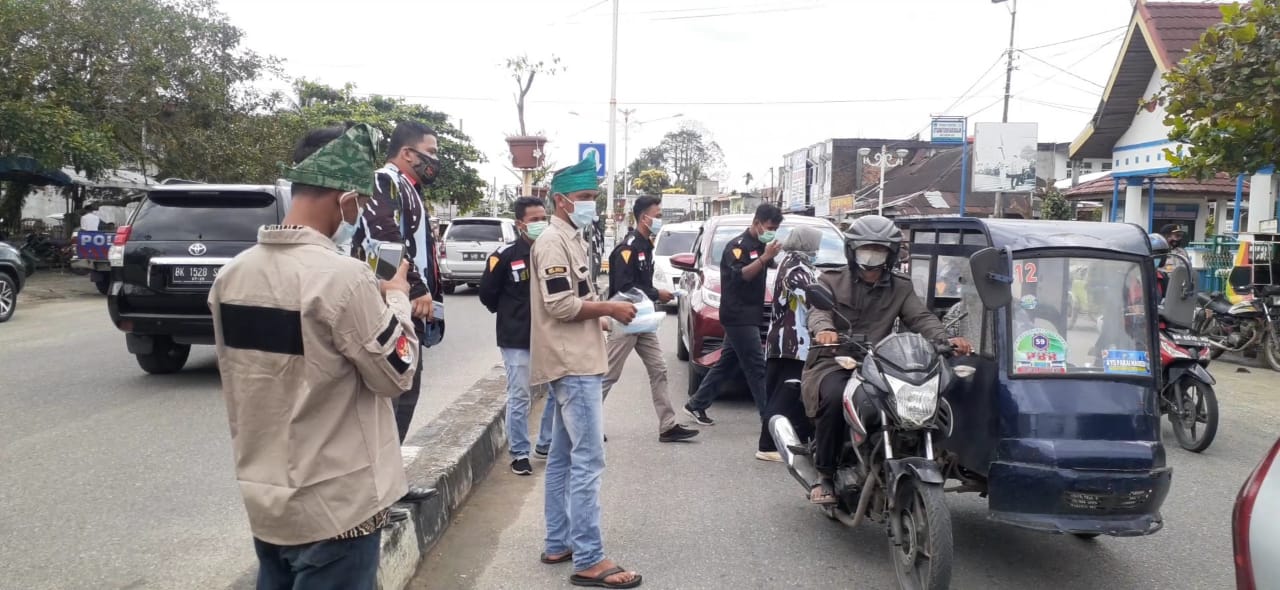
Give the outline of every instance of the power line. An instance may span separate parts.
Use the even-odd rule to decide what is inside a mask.
[[[783,7],[750,11],[734,11],[696,15],[655,18],[648,19],[652,21],[664,21],[687,20],[700,19],[727,16],[735,16],[774,13],[793,12],[803,11],[816,9],[822,7],[819,5],[813,5],[809,6],[803,6]]]
[[[1092,85],[1096,86],[1101,89],[1105,87],[1103,85],[1083,77],[1075,73],[1025,52],[1021,50],[1017,50],[1018,52],[1023,54],[1054,69]]]
[[[1087,115],[1094,114],[1086,108],[1088,107],[1081,107],[1070,105],[1066,105],[1022,97],[1014,97],[1018,100],[1029,103],[1065,111],[1074,112]]]
[[[638,101],[624,101],[627,105],[659,106],[749,106],[794,105],[849,104],[868,104],[914,102],[950,99],[954,97],[885,97],[887,98],[789,100],[791,99],[747,101],[717,100],[679,100],[675,99]],[[482,102],[504,102],[508,100],[491,97],[447,96],[439,95],[418,95],[371,92],[352,92],[358,96],[378,96],[396,98],[430,100]],[[530,100],[529,104],[554,104],[565,105],[598,104],[598,101],[569,100]]]
[[[1127,26],[1118,27],[1079,37],[1062,41],[1022,49],[1019,51],[1032,51],[1076,42],[1104,35],[1128,28]]]

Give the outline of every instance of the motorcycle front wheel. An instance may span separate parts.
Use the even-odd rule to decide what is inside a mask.
[[[1170,410],[1169,415],[1175,436],[1180,446],[1189,451],[1199,453],[1208,448],[1215,438],[1218,425],[1218,405],[1213,387],[1208,384],[1192,378],[1185,378],[1172,385],[1174,407]]]
[[[908,590],[941,590],[949,587],[952,568],[953,542],[950,514],[943,497],[942,485],[924,483],[912,477],[906,477],[899,485],[897,507],[890,517],[897,520],[903,534],[903,543],[896,547],[890,535],[889,546],[900,589]]]
[[[1226,341],[1226,336],[1223,332],[1220,325],[1211,318],[1202,318],[1197,323],[1193,330],[1194,334],[1204,337],[1218,344],[1222,344]],[[1210,358],[1215,361],[1225,352],[1224,348],[1217,346],[1210,346]]]

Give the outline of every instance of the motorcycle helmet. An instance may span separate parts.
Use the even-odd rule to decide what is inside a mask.
[[[1162,268],[1171,250],[1169,242],[1160,234],[1152,232],[1149,236],[1149,241],[1152,258],[1156,268]]]
[[[867,215],[856,219],[851,223],[845,235],[845,253],[850,268],[854,270],[861,268],[871,269],[880,267],[891,269],[896,265],[903,237],[902,232],[891,219],[877,215]],[[871,260],[859,260],[858,249],[866,246],[882,246],[890,251],[885,261]]]

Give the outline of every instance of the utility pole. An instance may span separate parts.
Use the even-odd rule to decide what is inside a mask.
[[[633,108],[631,109],[621,109],[624,119],[624,158],[622,174],[622,182],[623,196],[625,198],[629,191],[628,179],[629,169],[629,117],[637,111]]]
[[[1005,87],[1002,122],[1008,123],[1011,94],[1011,82],[1014,68],[1013,64],[1015,45],[1017,0],[1009,0],[1011,20],[1010,27],[1010,36],[1007,54],[1006,83]],[[993,217],[998,219],[1004,217],[1004,196],[1002,191],[997,191],[994,196]],[[991,0],[995,3],[1001,3],[1007,0]]]
[[[618,36],[619,0],[613,0],[612,29],[612,35],[611,82],[609,108],[609,134],[607,148],[607,199],[606,210],[611,210],[615,204],[616,144],[617,90]]]

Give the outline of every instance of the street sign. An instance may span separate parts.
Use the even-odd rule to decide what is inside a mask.
[[[934,117],[931,126],[931,143],[945,145],[963,145],[967,138],[967,120],[963,117]]]
[[[601,143],[580,143],[578,147],[578,157],[580,161],[588,157],[588,154],[593,154],[597,165],[597,178],[604,178],[607,172],[606,145]]]
[[[1277,233],[1277,219],[1260,220],[1259,229],[1260,233],[1264,233],[1273,234]]]

